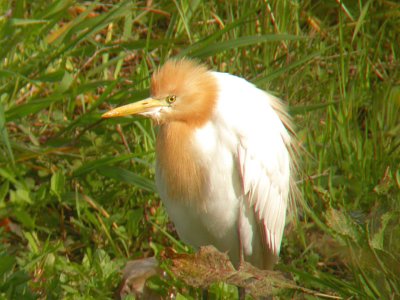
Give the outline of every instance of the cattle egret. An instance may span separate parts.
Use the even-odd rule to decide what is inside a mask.
[[[203,65],[188,59],[168,61],[157,71],[153,74],[151,81],[151,97],[144,100],[113,109],[101,117],[108,118],[132,115],[141,115],[151,118],[159,127],[156,145],[156,186],[169,216],[172,220],[181,239],[196,248],[207,245],[212,245],[223,252],[227,252],[232,262],[237,266],[244,260],[261,269],[271,269],[279,254],[292,180],[291,137],[288,128],[288,118],[282,105],[277,98],[259,89],[244,79],[225,73],[210,71]]]

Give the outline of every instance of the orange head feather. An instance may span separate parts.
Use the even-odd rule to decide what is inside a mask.
[[[198,154],[192,142],[192,138],[194,130],[204,125],[211,117],[217,102],[218,92],[217,80],[211,72],[203,65],[188,59],[169,60],[157,71],[153,75],[151,81],[151,98],[146,99],[117,108],[104,114],[102,118],[107,118],[140,114],[154,119],[160,126],[158,134],[156,147],[157,157],[161,180],[165,181],[168,195],[178,201],[188,201],[195,198],[199,203],[203,203],[202,193],[207,185],[207,180],[202,163],[196,160]]]
[[[201,126],[211,117],[217,98],[217,86],[216,81],[212,75],[205,66],[194,61],[186,59],[180,60],[169,60],[157,71],[153,75],[151,81],[151,97],[157,99],[165,99],[170,96],[175,96],[177,100],[170,104],[170,109],[164,110],[160,117],[160,123],[164,123],[170,121],[180,121],[185,122],[193,126]]]

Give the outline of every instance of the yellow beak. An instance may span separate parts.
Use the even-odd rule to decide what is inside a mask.
[[[118,107],[107,112],[102,115],[102,118],[110,118],[126,116],[131,115],[143,114],[150,113],[158,108],[164,107],[169,105],[164,100],[160,100],[151,98],[148,98],[143,100],[133,103]]]

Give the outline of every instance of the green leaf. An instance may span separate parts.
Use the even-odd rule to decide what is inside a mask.
[[[120,155],[116,157],[108,157],[89,162],[86,163],[82,166],[73,172],[73,176],[75,177],[84,175],[88,173],[101,167],[109,165],[128,160],[132,158],[136,157],[136,154],[127,154],[123,155]]]
[[[15,257],[11,256],[8,255],[3,253],[3,254],[0,255],[0,277],[4,275],[5,273],[10,272],[11,272],[13,268],[16,263],[16,261]]]
[[[113,8],[105,14],[100,14],[99,16],[92,19],[86,19],[87,15],[94,9],[96,8],[97,4],[96,2],[91,4],[87,9],[74,20],[70,27],[70,29],[63,37],[63,41],[67,41],[66,45],[58,51],[62,52],[60,53],[68,51],[90,36],[94,34],[98,31],[104,28],[113,21],[117,20],[125,16],[129,13],[132,8],[132,4],[131,1],[123,1],[114,6]],[[76,38],[72,39],[71,37],[76,33]]]
[[[139,225],[144,216],[144,212],[142,208],[138,208],[140,209],[136,209],[128,211],[126,216],[127,224],[127,229],[128,233],[134,235],[132,236],[137,236],[139,233],[140,227]]]
[[[70,73],[66,71],[65,70],[64,75],[60,83],[60,84],[57,89],[57,92],[62,93],[66,92],[71,86],[74,80],[74,76]]]
[[[6,126],[5,114],[4,113],[3,105],[4,104],[0,103],[0,138],[2,143],[6,146],[7,152],[12,163],[14,165],[15,163],[13,151],[10,143],[9,137]]]
[[[14,210],[12,214],[17,220],[27,228],[29,229],[33,229],[35,226],[35,222],[33,218],[31,217],[27,211],[20,209],[16,210]],[[38,249],[34,250],[37,251],[37,250]]]
[[[0,168],[0,176],[16,185],[18,185],[18,181],[16,180],[14,175],[13,174],[13,173],[6,169],[2,168]]]
[[[361,13],[357,21],[356,26],[354,30],[354,31],[351,42],[354,42],[354,40],[358,33],[367,15],[368,9],[372,1],[373,0],[369,0],[364,6],[362,9]]]
[[[9,181],[5,181],[0,187],[0,208],[5,207],[6,203],[5,202],[5,198],[9,191]]]
[[[15,106],[6,111],[5,115],[7,120],[7,121],[11,121],[24,117],[28,115],[37,113],[37,112],[48,107],[52,104],[56,102],[61,101],[63,100],[63,96],[58,94],[53,94],[53,95],[43,99],[38,100],[36,99],[24,104]]]
[[[54,82],[58,82],[62,80],[65,75],[65,70],[56,70],[58,71],[49,72],[42,75],[37,78],[38,81],[43,82],[49,82],[53,83]]]
[[[125,169],[116,167],[108,167],[105,166],[98,168],[98,172],[102,175],[110,178],[130,184],[137,186],[139,188],[146,190],[150,192],[155,192],[156,190],[155,184],[150,180],[134,173]]]
[[[45,24],[50,22],[46,20],[24,19],[13,18],[11,18],[10,21],[12,25],[17,27],[20,26],[24,26],[40,24]]]
[[[224,34],[238,27],[246,21],[249,17],[254,15],[254,14],[258,8],[249,9],[241,16],[225,26],[222,30],[218,30],[197,42],[187,47],[179,53],[176,57],[180,58],[187,56],[192,56],[196,57],[199,52],[213,44],[213,42],[217,41]]]
[[[290,115],[304,114],[312,111],[328,107],[328,106],[337,104],[339,102],[327,102],[325,103],[321,103],[309,105],[306,105],[292,106],[288,108]]]
[[[294,62],[271,73],[265,76],[252,81],[255,85],[260,86],[288,72],[293,69],[303,65],[315,58],[321,55],[322,51],[318,51],[316,52],[306,56],[301,59]]]
[[[29,287],[28,286],[28,282],[32,279],[25,271],[20,270],[11,274],[6,280],[5,284],[1,286],[1,291],[7,291],[7,298],[1,298],[4,299],[15,299],[34,300],[38,298],[33,295]]]
[[[206,47],[201,50],[194,53],[194,56],[199,57],[205,57],[210,56],[223,51],[235,49],[242,47],[249,46],[262,43],[271,42],[293,40],[300,40],[305,38],[297,36],[286,34],[267,34],[264,35],[245,36],[221,42],[216,42],[213,44]]]
[[[34,84],[39,83],[41,83],[36,80],[34,80],[26,76],[21,72],[17,72],[12,70],[4,69],[0,69],[0,80],[3,76],[3,78],[13,78],[13,77],[17,78],[21,78],[25,80]]]
[[[52,175],[51,180],[51,191],[60,199],[61,199],[61,195],[64,193],[65,189],[66,180],[65,176],[62,171],[57,171]]]

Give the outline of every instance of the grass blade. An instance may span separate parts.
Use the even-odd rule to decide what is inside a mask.
[[[107,166],[97,167],[97,170],[101,175],[123,182],[136,186],[141,189],[151,192],[156,192],[156,188],[154,183],[150,180],[134,173],[128,170],[122,168]]]

